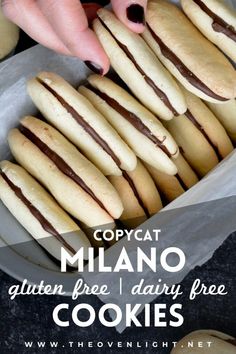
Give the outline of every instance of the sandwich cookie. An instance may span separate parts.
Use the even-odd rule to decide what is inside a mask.
[[[182,84],[188,90],[207,101],[218,103],[222,103],[228,100],[236,97],[236,73],[232,65],[222,53],[198,31],[178,7],[167,1],[161,0],[150,0],[148,4],[146,17],[147,21],[147,28],[143,35],[144,38],[162,62],[169,70]]]
[[[236,101],[234,98],[233,100],[227,101],[225,104],[221,105],[216,104],[208,102],[208,106],[224,127],[233,142],[236,143]]]
[[[171,122],[166,122],[166,126],[177,142],[183,155],[198,175],[202,177],[218,164],[218,162],[224,158],[233,151],[233,146],[224,128],[214,115],[200,99],[184,89],[188,109],[184,116],[175,117]]]
[[[179,154],[178,158],[174,160],[174,161],[179,172],[175,176],[171,176],[161,172],[155,168],[151,166],[146,164],[146,166],[163,198],[163,201],[166,201],[167,203],[171,202],[177,198],[189,189],[199,181],[196,174],[181,154]]]
[[[211,330],[200,330],[191,333],[178,342],[175,348],[171,352],[171,354],[229,354],[236,354],[236,339],[228,335],[217,331]],[[189,348],[188,342],[194,342],[195,344],[193,348]],[[199,347],[197,343],[203,343],[203,347]],[[211,343],[210,347],[207,343]]]
[[[28,92],[34,102],[45,118],[59,130],[80,149],[87,158],[92,162],[106,175],[121,175],[123,170],[134,170],[137,162],[136,157],[127,145],[99,112],[95,109],[91,103],[68,83],[58,75],[51,73],[42,72],[35,78],[28,82]]]
[[[55,258],[60,260],[61,246],[73,256],[82,246],[86,249],[90,247],[90,243],[83,231],[79,229],[78,225],[73,221],[39,183],[34,180],[22,167],[7,161],[0,162],[0,198],[3,203],[24,228],[28,231],[39,244],[43,247]]]
[[[134,33],[118,20],[113,13],[105,9],[100,9],[97,14],[98,18],[93,22],[93,27],[100,41],[110,60],[112,66],[117,73],[137,98],[150,110],[164,120],[169,120],[175,115],[183,114],[186,110],[186,104],[184,98],[180,89],[170,74],[159,61],[158,59],[139,35]]]
[[[114,188],[103,174],[89,161],[65,138],[56,130],[39,119],[32,117],[25,117],[21,122],[20,128],[11,130],[8,139],[11,151],[16,160],[32,175],[42,184],[48,189],[62,207],[69,213],[89,227],[93,228],[100,225],[107,225],[113,223],[113,218],[119,218],[123,211],[123,207],[120,199]]]
[[[13,23],[8,20],[3,14],[1,8],[1,3],[0,5],[0,39],[1,37],[0,46],[0,61],[4,59],[12,53],[16,46],[19,39],[19,27],[17,26]]]
[[[225,1],[219,0],[180,0],[184,11],[189,18],[193,23],[203,34],[206,37],[217,46],[224,52],[234,61],[236,61],[236,12],[233,8],[228,6]]]
[[[128,227],[134,228],[141,224],[150,217],[155,214],[162,209],[162,204],[160,196],[156,187],[150,175],[147,170],[142,163],[138,160],[137,166],[135,170],[131,172],[124,172],[122,176],[110,176],[109,179],[110,181],[116,189],[121,199],[124,206],[124,210],[120,218],[123,224]]]
[[[106,77],[102,77],[97,75],[93,75],[88,78],[88,85],[79,87],[79,92],[88,98],[96,108],[109,122],[139,158],[166,173],[172,175],[177,172],[176,167],[170,158],[177,157],[179,152],[178,147],[173,138],[156,117],[128,93],[122,88]]]

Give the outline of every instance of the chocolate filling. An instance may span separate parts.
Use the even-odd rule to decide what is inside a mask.
[[[212,334],[212,337],[219,339],[226,342],[227,343],[229,343],[233,345],[234,346],[236,346],[236,339],[229,339],[227,340],[220,337],[216,335]]]
[[[94,128],[89,125],[84,119],[81,115],[79,115],[77,111],[71,106],[59,95],[49,86],[44,82],[42,80],[38,79],[39,82],[58,100],[71,116],[75,119],[78,124],[82,126],[82,127],[96,142],[113,160],[119,168],[121,166],[121,162],[120,160],[112,150],[104,139],[98,135]]]
[[[186,191],[189,189],[179,174],[177,173],[175,176],[178,181],[185,192]]]
[[[236,42],[236,32],[235,28],[227,23],[221,18],[212,11],[200,0],[193,0],[201,9],[203,11],[210,17],[211,17],[213,21],[212,23],[212,27],[215,32],[219,32],[224,34],[231,39]]]
[[[56,238],[59,242],[73,254],[76,254],[76,252],[64,239],[56,230],[52,225],[41,213],[37,208],[33,206],[31,202],[25,197],[21,189],[14,184],[6,175],[4,172],[0,173],[2,177],[8,185],[14,192],[18,198],[22,201],[29,210],[34,217],[38,220],[44,230]]]
[[[185,113],[185,115],[194,125],[203,135],[207,141],[214,150],[219,160],[221,161],[223,157],[220,154],[220,152],[217,146],[215,145],[214,144],[209,137],[202,126],[201,126],[193,115],[190,111],[189,108]]]
[[[144,204],[144,203],[139,194],[137,190],[133,181],[126,171],[123,171],[123,177],[126,179],[130,186],[133,191],[134,194],[139,204],[144,211],[147,218],[151,217],[150,216],[150,214],[147,208]]]
[[[179,114],[175,109],[167,96],[155,83],[151,78],[147,76],[144,70],[140,67],[131,53],[125,45],[119,41],[118,40],[104,22],[99,18],[99,19],[101,23],[104,27],[110,34],[119,46],[125,53],[127,56],[132,62],[136,68],[141,74],[144,78],[148,85],[152,88],[155,93],[161,100],[165,105],[174,115],[178,116]]]
[[[208,96],[220,101],[226,101],[229,100],[225,98],[220,96],[215,93],[202,82],[194,73],[190,71],[180,59],[170,50],[152,29],[147,23],[147,26],[154,40],[156,41],[160,48],[162,55],[172,63],[180,73],[189,83]]]
[[[227,342],[233,345],[234,346],[236,346],[236,339],[230,339],[225,342]]]
[[[89,84],[87,84],[86,87],[93,92],[102,99],[116,111],[120,114],[131,124],[142,134],[144,135],[163,151],[168,157],[171,157],[172,155],[167,148],[163,143],[165,141],[166,137],[164,137],[163,141],[160,140],[154,136],[150,130],[142,121],[139,117],[122,106],[114,99],[107,95],[106,93],[102,92],[96,88]]]
[[[72,169],[59,155],[52,150],[41,140],[32,132],[29,129],[22,125],[20,125],[20,129],[21,133],[25,136],[41,150],[48,158],[52,160],[60,171],[70,178],[95,200],[94,201],[98,203],[101,208],[109,213],[106,209],[102,202],[98,199],[94,193],[86,184]]]

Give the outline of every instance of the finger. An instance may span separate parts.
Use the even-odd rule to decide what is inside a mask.
[[[102,7],[98,4],[94,3],[85,3],[87,4],[83,4],[83,7],[85,11],[88,21],[88,22],[90,25],[97,16],[97,11]]]
[[[49,48],[62,54],[71,55],[70,51],[67,48],[58,37],[47,20],[42,13],[33,0],[19,0],[15,1],[2,1],[2,8],[5,15],[7,17],[21,28],[36,41]]]
[[[38,0],[37,2],[41,10],[48,20],[55,32],[72,54],[79,57],[83,60],[95,71],[99,73],[106,73],[109,69],[109,60],[94,32],[88,28],[88,21],[80,1],[76,0],[59,0],[61,1],[53,0]]]
[[[111,0],[112,6],[114,11],[119,19],[129,28],[133,31],[138,33],[142,33],[144,31],[145,25],[145,16],[147,4],[147,0]]]

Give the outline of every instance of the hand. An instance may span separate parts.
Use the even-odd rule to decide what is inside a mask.
[[[5,16],[14,22],[35,40],[45,46],[53,50],[66,55],[76,56],[83,60],[93,71],[104,75],[109,69],[109,60],[94,32],[88,27],[89,23],[96,17],[96,13],[100,6],[94,3],[82,5],[79,0],[2,0],[2,8]],[[144,22],[147,0],[111,0],[114,11],[119,19],[128,27],[135,32],[140,33],[144,30]]]

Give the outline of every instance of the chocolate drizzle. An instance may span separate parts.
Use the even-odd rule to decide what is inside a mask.
[[[139,194],[137,190],[133,181],[129,175],[126,171],[123,171],[123,176],[127,181],[135,196],[139,204],[144,211],[145,214],[148,219],[151,216],[147,208],[144,204],[144,203]]]
[[[148,85],[152,88],[155,93],[170,111],[176,116],[180,115],[179,114],[175,109],[167,96],[155,83],[151,78],[147,76],[145,72],[139,65],[127,47],[117,39],[111,31],[103,21],[99,18],[100,22],[104,27],[110,34],[119,46],[125,53],[127,56],[132,62],[136,68],[141,74],[144,78]]]
[[[153,38],[157,43],[160,48],[162,55],[172,63],[180,73],[189,83],[208,96],[220,101],[226,101],[229,100],[223,97],[222,97],[215,93],[200,80],[194,73],[190,71],[182,61],[168,48],[157,34],[153,31],[151,27],[147,24],[147,26]]]
[[[113,160],[118,167],[122,166],[121,165],[121,161],[120,160],[112,150],[104,139],[98,135],[94,128],[90,126],[82,116],[71,106],[56,92],[49,86],[44,82],[38,78],[38,81],[54,96],[71,115],[82,128],[93,138],[96,142]]]
[[[50,159],[54,162],[58,169],[68,177],[71,179],[81,188],[95,200],[102,209],[108,212],[102,202],[98,199],[94,193],[86,184],[72,169],[57,153],[52,150],[41,140],[31,131],[29,129],[22,125],[21,124],[19,130],[20,128],[21,133],[25,136],[33,143]]]
[[[121,115],[132,125],[142,134],[144,135],[157,146],[169,157],[173,156],[172,155],[167,148],[163,143],[165,141],[166,137],[161,141],[157,137],[153,135],[149,128],[145,125],[139,117],[132,112],[128,111],[126,108],[121,105],[114,99],[109,96],[105,93],[94,87],[90,84],[87,84],[86,87],[93,92],[102,99],[116,111]]]
[[[41,213],[24,195],[21,189],[14,184],[7,176],[4,172],[0,172],[0,173],[2,177],[11,189],[15,194],[25,205],[29,210],[31,213],[38,221],[41,225],[44,230],[53,236],[66,248],[74,255],[76,252],[66,241],[56,230],[52,225]]]
[[[220,152],[218,148],[211,140],[207,134],[204,129],[198,122],[189,109],[185,112],[185,115],[194,125],[203,135],[207,141],[214,150],[217,156],[220,161],[222,160],[222,155],[221,157]]]
[[[193,0],[201,9],[203,11],[210,17],[211,17],[213,21],[212,23],[212,27],[215,32],[219,32],[222,33],[231,39],[235,42],[236,42],[236,32],[235,28],[227,23],[221,18],[208,8],[203,1],[199,0]]]

